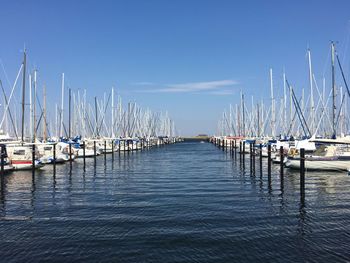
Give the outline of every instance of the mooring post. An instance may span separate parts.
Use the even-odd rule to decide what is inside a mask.
[[[239,154],[240,160],[241,162],[242,154],[242,141],[239,141]]]
[[[304,195],[305,189],[305,150],[306,149],[302,148],[300,150],[300,191],[301,195]]]
[[[96,160],[96,141],[93,141],[94,151],[94,157]]]
[[[271,173],[271,144],[268,144],[268,174],[270,177]]]
[[[255,142],[253,142],[252,145],[252,156],[253,170],[255,173]]]
[[[5,154],[5,145],[1,145],[1,176],[3,177],[5,173],[4,170]]]
[[[283,168],[284,164],[284,151],[283,146],[280,146],[280,175],[283,176],[284,170],[284,166]]]
[[[35,169],[35,144],[33,144],[32,147],[32,171],[34,175]]]
[[[250,159],[252,159],[252,143],[249,144],[249,149]]]
[[[250,164],[250,173],[252,173],[253,162],[252,155],[252,143],[249,143],[249,150]]]
[[[106,159],[106,140],[104,140],[104,159]]]
[[[56,143],[54,143],[53,146],[53,164],[55,167],[56,163]]]
[[[114,159],[114,139],[111,140],[112,156],[112,162]]]
[[[263,147],[261,143],[260,143],[259,147],[260,151],[259,152],[259,156],[260,168],[262,171],[262,149]]]
[[[86,161],[86,157],[85,153],[86,149],[85,141],[83,141],[83,161],[84,171],[85,169]]]
[[[222,150],[225,151],[225,139],[223,139],[222,144],[222,148],[223,146]]]
[[[69,160],[71,165],[72,161],[72,145],[73,144],[69,143],[69,157],[70,159]]]
[[[234,143],[234,150],[236,156],[237,147],[237,143],[235,138]]]

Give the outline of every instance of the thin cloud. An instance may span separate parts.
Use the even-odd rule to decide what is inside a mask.
[[[170,84],[166,85],[166,88],[148,90],[144,92],[165,93],[187,93],[194,92],[196,93],[206,91],[218,91],[224,88],[226,89],[231,86],[237,85],[238,83],[237,81],[233,80],[219,80],[215,81],[201,82],[196,82],[177,84]]]
[[[146,82],[137,82],[131,83],[131,85],[138,86],[151,86],[156,84],[152,82],[148,82],[144,81]]]
[[[222,90],[218,91],[215,91],[208,93],[212,95],[217,95],[221,96],[230,95],[236,94],[236,92],[232,90]]]

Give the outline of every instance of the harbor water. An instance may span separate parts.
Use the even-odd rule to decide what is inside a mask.
[[[260,168],[259,157],[251,164],[248,154],[242,163],[239,156],[221,151],[210,143],[188,142],[141,151],[119,154],[103,156],[86,160],[85,172],[82,158],[72,163],[57,165],[55,173],[52,166],[46,166],[33,177],[31,172],[19,171],[6,175],[2,183],[0,199],[0,262],[33,262],[44,261],[69,262],[250,262],[345,262],[350,260],[350,177],[345,173],[307,172],[305,182],[305,199],[300,197],[299,173],[285,170],[282,180],[279,173],[280,165],[272,165],[271,177],[267,176],[267,164],[265,158]]]

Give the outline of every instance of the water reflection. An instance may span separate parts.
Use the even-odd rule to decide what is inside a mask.
[[[282,177],[278,166],[273,165],[269,174],[267,161],[241,157],[235,160],[235,154],[216,150],[211,144],[193,144],[182,144],[143,151],[116,154],[114,158],[110,155],[84,160],[75,160],[72,165],[48,166],[32,178],[30,172],[16,172],[6,176],[1,184],[0,201],[0,220],[0,234],[5,238],[0,252],[4,261],[24,259],[21,251],[26,251],[26,259],[33,261],[44,252],[46,260],[69,261],[78,261],[84,258],[93,260],[162,262],[191,261],[203,262],[212,257],[214,262],[247,261],[290,261],[297,262],[314,260],[307,253],[299,253],[300,249],[306,247],[310,255],[318,255],[321,248],[328,247],[334,251],[341,248],[342,255],[348,255],[349,243],[339,241],[346,230],[345,224],[350,218],[350,208],[348,192],[350,181],[348,176],[340,174],[338,176],[306,173],[306,187],[302,199],[299,173],[287,170]],[[339,261],[337,252],[329,256],[330,262]],[[328,239],[317,238],[323,235]]]

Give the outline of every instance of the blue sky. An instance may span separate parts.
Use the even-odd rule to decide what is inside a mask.
[[[29,69],[39,68],[39,83],[48,87],[48,98],[52,105],[59,102],[61,72],[65,73],[68,86],[74,90],[86,89],[90,98],[109,92],[114,85],[124,101],[135,101],[140,105],[156,111],[168,111],[182,134],[214,133],[223,110],[239,101],[239,93],[241,89],[248,97],[254,95],[255,99],[265,98],[268,104],[269,92],[269,67],[273,68],[277,95],[282,91],[282,73],[284,68],[291,83],[297,88],[308,87],[308,77],[306,53],[307,47],[311,48],[315,76],[320,79],[324,74],[329,80],[329,46],[331,40],[338,41],[338,49],[348,76],[350,57],[348,47],[350,28],[350,1],[223,1],[196,1],[192,0],[164,1],[156,0],[138,1],[2,1],[0,11],[0,58],[10,81],[13,82],[20,65],[24,43],[28,51]],[[0,76],[6,89],[10,89],[1,65]]]

